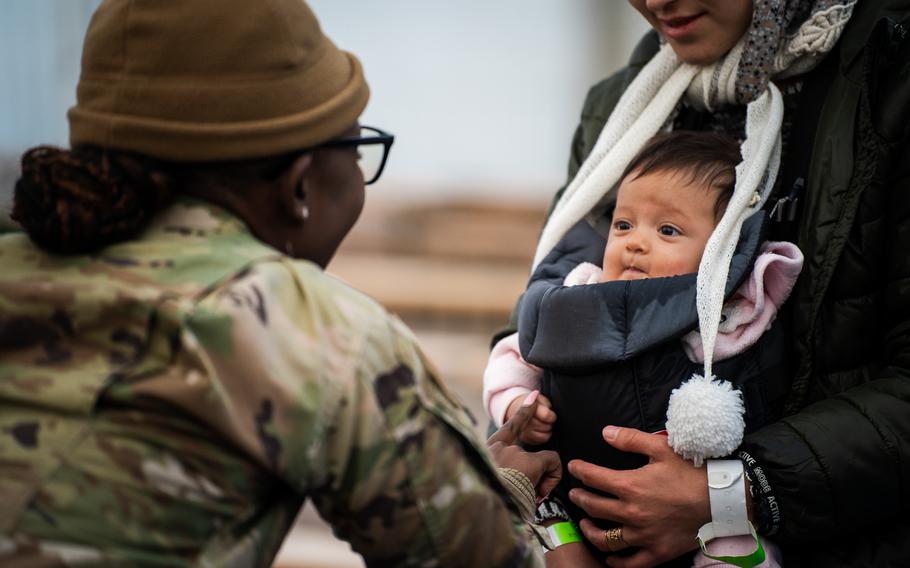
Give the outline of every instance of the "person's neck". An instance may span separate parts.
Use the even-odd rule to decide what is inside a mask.
[[[213,204],[226,210],[240,219],[257,239],[279,250],[283,241],[278,236],[275,230],[279,225],[279,220],[275,219],[273,200],[269,198],[272,192],[266,183],[246,182],[241,190],[236,184],[210,176],[189,174],[183,181],[182,194]]]

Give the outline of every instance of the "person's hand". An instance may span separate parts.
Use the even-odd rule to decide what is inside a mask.
[[[583,489],[570,490],[570,499],[591,517],[614,521],[622,526],[622,538],[626,544],[641,549],[628,557],[611,556],[607,562],[610,566],[626,568],[650,567],[677,557],[697,547],[696,535],[700,527],[711,520],[706,468],[697,468],[676,454],[668,445],[666,436],[646,433],[634,429],[609,426],[602,432],[606,442],[620,450],[649,456],[651,462],[635,470],[613,470],[575,459],[568,466],[570,473],[586,486],[614,496],[605,497]],[[588,519],[582,519],[580,526],[585,537],[601,551],[609,551],[605,541],[605,532]]]
[[[557,417],[555,412],[553,411],[551,402],[543,395],[538,395],[536,410],[519,438],[524,443],[532,445],[539,445],[548,441],[552,434],[552,429]],[[509,405],[506,411],[505,417],[507,421],[517,413],[526,397],[524,396],[518,396]]]
[[[539,497],[545,497],[557,486],[562,474],[561,463],[557,454],[551,451],[527,452],[516,444],[534,415],[538,406],[539,391],[533,391],[524,400],[512,417],[488,439],[487,446],[495,463],[500,467],[509,467],[524,473],[533,484]]]

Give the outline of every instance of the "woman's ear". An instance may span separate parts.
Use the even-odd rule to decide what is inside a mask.
[[[283,209],[294,222],[301,223],[309,219],[311,198],[307,191],[307,182],[312,172],[313,154],[305,153],[297,157],[287,169],[281,178],[279,191],[281,204]]]

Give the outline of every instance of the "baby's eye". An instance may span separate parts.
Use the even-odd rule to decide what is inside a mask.
[[[659,229],[660,234],[666,236],[681,236],[681,231],[675,227],[671,225],[662,225]]]
[[[613,226],[615,230],[624,231],[631,230],[632,226],[631,223],[625,220],[619,220],[615,221]]]

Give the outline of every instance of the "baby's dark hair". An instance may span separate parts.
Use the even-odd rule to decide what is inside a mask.
[[[658,134],[650,139],[629,164],[623,173],[621,180],[631,175],[635,179],[648,174],[658,172],[677,171],[690,173],[689,183],[696,183],[718,190],[718,195],[714,208],[715,219],[720,219],[732,195],[735,184],[735,168],[742,160],[739,146],[735,139],[721,133],[711,132],[681,130]]]

